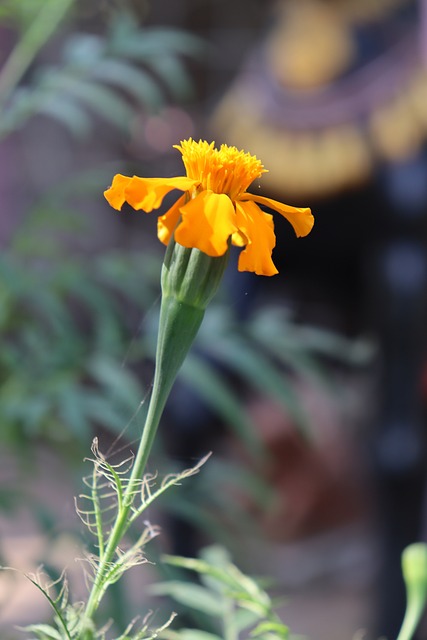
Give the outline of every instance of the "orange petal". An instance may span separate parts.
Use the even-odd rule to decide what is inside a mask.
[[[239,230],[232,235],[232,244],[235,246],[241,247],[245,246],[248,242],[248,240],[244,234]]]
[[[265,213],[253,202],[236,202],[236,216],[239,229],[248,240],[246,247],[240,254],[239,258],[238,267],[239,271],[249,271],[254,272],[258,275],[272,276],[278,273],[271,257],[272,251],[276,243],[274,231],[274,224],[272,215]]]
[[[125,190],[126,201],[136,210],[142,210],[149,212],[160,207],[165,196],[171,191],[176,189],[182,191],[191,190],[198,182],[187,177],[157,178],[142,178],[134,176],[129,182]]]
[[[186,194],[183,194],[166,213],[158,218],[157,233],[159,240],[166,245],[167,245],[177,225],[181,215],[180,208],[184,203],[186,198]]]
[[[131,178],[120,174],[116,174],[113,179],[111,187],[104,192],[104,196],[112,207],[117,210],[121,210],[123,205],[126,200],[125,192],[126,188],[131,180]]]
[[[286,218],[292,225],[298,237],[305,236],[311,231],[314,223],[314,218],[309,208],[301,208],[290,206],[269,198],[248,193],[244,193],[240,198],[245,201],[249,200],[262,204],[276,211]]]
[[[177,228],[175,234],[176,241],[187,248],[196,248],[213,257],[224,255],[228,248],[228,241],[231,235],[237,231],[235,210],[230,198],[224,194],[217,194],[210,191],[204,191],[181,207],[182,221]]]

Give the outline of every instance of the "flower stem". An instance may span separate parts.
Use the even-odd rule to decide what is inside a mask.
[[[427,598],[427,543],[413,543],[404,550],[402,556],[402,570],[406,588],[407,600],[407,606],[403,622],[397,640],[411,640],[417,628],[418,624],[425,609]]]
[[[398,636],[397,640],[411,640],[415,632],[424,610],[425,606],[425,598],[422,593],[412,599],[411,605],[407,608],[402,626]]]
[[[166,252],[161,277],[162,293],[153,387],[146,420],[132,469],[121,500],[118,505],[116,518],[109,534],[106,545],[99,545],[104,551],[101,556],[85,611],[84,624],[89,626],[109,584],[118,548],[131,523],[130,513],[141,486],[146,466],[165,405],[178,373],[196,336],[202,322],[206,307],[218,289],[229,255],[213,258],[196,249],[183,248],[172,237]],[[84,632],[80,635],[80,640],[88,640]]]
[[[163,296],[160,315],[154,382],[147,416],[130,477],[124,493],[122,507],[118,510],[116,519],[109,535],[103,556],[98,566],[92,589],[86,606],[85,615],[86,620],[92,619],[108,586],[108,571],[113,562],[118,547],[130,524],[129,514],[140,485],[163,411],[175,379],[196,335],[204,316],[204,311],[177,301],[174,297]]]

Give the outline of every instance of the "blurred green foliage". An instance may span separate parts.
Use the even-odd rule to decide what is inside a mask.
[[[198,628],[186,627],[174,630],[168,626],[160,635],[168,640],[219,640],[226,637],[235,640],[242,638],[260,638],[264,640],[289,640],[290,636],[288,627],[282,623],[274,610],[275,604],[267,593],[257,581],[241,572],[232,562],[228,554],[222,547],[215,546],[203,549],[198,559],[168,556],[163,560],[172,567],[195,573],[200,580],[199,582],[190,582],[187,577],[181,574],[177,579],[172,579],[153,586],[152,593],[170,596],[176,605],[183,607],[186,614],[193,614]]]
[[[131,350],[131,357],[124,366],[123,359],[132,338],[132,329],[126,326],[125,310],[136,304],[137,294],[144,289],[139,306],[150,290],[154,299],[156,289],[149,289],[148,276],[141,288],[140,270],[149,271],[150,258],[112,253],[78,261],[65,261],[55,265],[29,265],[7,254],[0,258],[0,291],[2,348],[0,358],[0,405],[1,439],[7,443],[22,444],[27,439],[43,436],[59,443],[75,440],[87,446],[92,433],[91,424],[119,431],[126,425],[145,395],[137,376],[131,372],[131,358],[144,356],[136,348]]]
[[[188,99],[192,94],[192,85],[187,71],[185,59],[200,57],[206,47],[196,36],[173,29],[141,27],[132,13],[124,9],[111,9],[105,30],[99,33],[82,33],[75,29],[60,28],[78,4],[75,0],[6,1],[0,9],[0,19],[16,29],[18,39],[0,73],[0,139],[20,128],[35,114],[42,114],[59,121],[81,139],[90,134],[94,114],[119,131],[127,132],[131,123],[140,110],[154,113],[167,102]],[[49,38],[61,35],[61,43],[57,43],[59,63],[49,64],[37,62],[37,55]]]
[[[40,13],[40,12],[47,3],[53,4],[53,0],[2,0],[0,7],[0,20],[8,26],[16,28],[21,32],[23,32],[30,26]]]
[[[83,176],[64,176],[64,183],[48,194],[27,212],[24,223],[15,232],[10,249],[0,256],[0,330],[2,338],[0,361],[0,441],[22,448],[25,443],[42,436],[53,442],[69,445],[72,441],[88,447],[93,426],[119,431],[126,426],[145,394],[144,386],[132,365],[144,356],[142,341],[132,341],[141,316],[157,296],[160,266],[158,255],[110,251],[88,257],[68,251],[74,237],[87,232],[85,217],[73,205],[74,194],[91,193],[102,199],[102,191],[111,179],[111,171],[101,171],[99,167]],[[141,27],[126,2],[108,6],[98,2],[100,23],[96,32],[79,30],[81,3],[76,0],[3,0],[0,6],[0,20],[14,44],[0,71],[0,139],[24,127],[32,116],[40,114],[59,121],[80,138],[87,138],[99,118],[121,132],[128,131],[133,118],[142,111],[154,112],[169,102],[188,98],[192,88],[184,57],[200,55],[201,42],[189,34],[169,29]],[[48,64],[40,54],[53,40],[54,64]],[[20,140],[25,147],[25,131]]]

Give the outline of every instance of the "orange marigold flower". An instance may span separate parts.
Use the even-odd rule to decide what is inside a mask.
[[[251,271],[259,275],[275,275],[277,271],[271,256],[276,240],[274,230],[273,216],[263,211],[258,205],[263,205],[278,212],[290,222],[298,236],[305,236],[311,231],[314,221],[310,209],[289,206],[272,199],[246,192],[251,183],[266,171],[260,161],[253,155],[224,144],[218,150],[213,143],[188,139],[175,146],[181,153],[187,176],[166,178],[153,178],[129,177],[118,174],[114,177],[112,186],[103,193],[110,205],[119,211],[126,201],[136,210],[151,211],[160,207],[165,196],[174,189],[185,192],[166,213],[158,218],[158,238],[167,245],[173,233],[177,243],[188,248],[196,248],[210,256],[217,257],[224,255],[228,249],[230,240],[233,244],[244,248],[239,257],[238,270]]]

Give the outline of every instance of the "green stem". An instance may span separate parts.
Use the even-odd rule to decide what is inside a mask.
[[[193,342],[204,316],[204,310],[193,307],[179,301],[173,297],[163,296],[159,324],[159,332],[156,356],[156,367],[152,394],[142,437],[134,463],[129,483],[126,490],[124,499],[125,505],[132,501],[135,492],[141,481],[163,411],[176,377]]]
[[[75,0],[57,0],[54,2],[46,2],[45,4],[12,51],[4,66],[0,75],[0,105],[4,103],[10,93],[17,85],[31,64],[38,52],[54,32],[57,27]]]
[[[85,614],[85,619],[91,619],[96,611],[108,585],[106,578],[117,549],[130,524],[129,514],[143,477],[146,465],[163,411],[165,405],[178,372],[185,358],[203,319],[204,311],[178,301],[174,298],[165,295],[162,300],[156,358],[156,364],[153,388],[146,420],[128,484],[124,493],[122,507],[118,511],[116,520],[110,533],[104,553],[98,567],[91,592],[87,604]]]
[[[411,640],[416,630],[424,610],[426,604],[427,594],[427,544],[423,543],[415,543],[408,546],[402,553],[402,570],[406,588],[407,602],[406,611],[400,632],[398,636],[397,640]]]
[[[424,610],[425,604],[425,594],[420,592],[412,597],[410,601],[410,606],[407,607],[402,625],[397,640],[411,640],[416,630]]]
[[[89,625],[107,588],[117,549],[132,521],[130,514],[136,497],[140,491],[146,466],[165,405],[177,375],[194,340],[202,322],[206,307],[218,288],[228,259],[228,252],[222,256],[213,258],[196,249],[188,249],[176,243],[172,237],[166,252],[161,277],[162,293],[153,388],[146,420],[128,483],[124,492],[122,502],[118,504],[117,515],[95,575],[94,583],[86,606],[84,623]],[[83,633],[80,640],[87,640]]]

